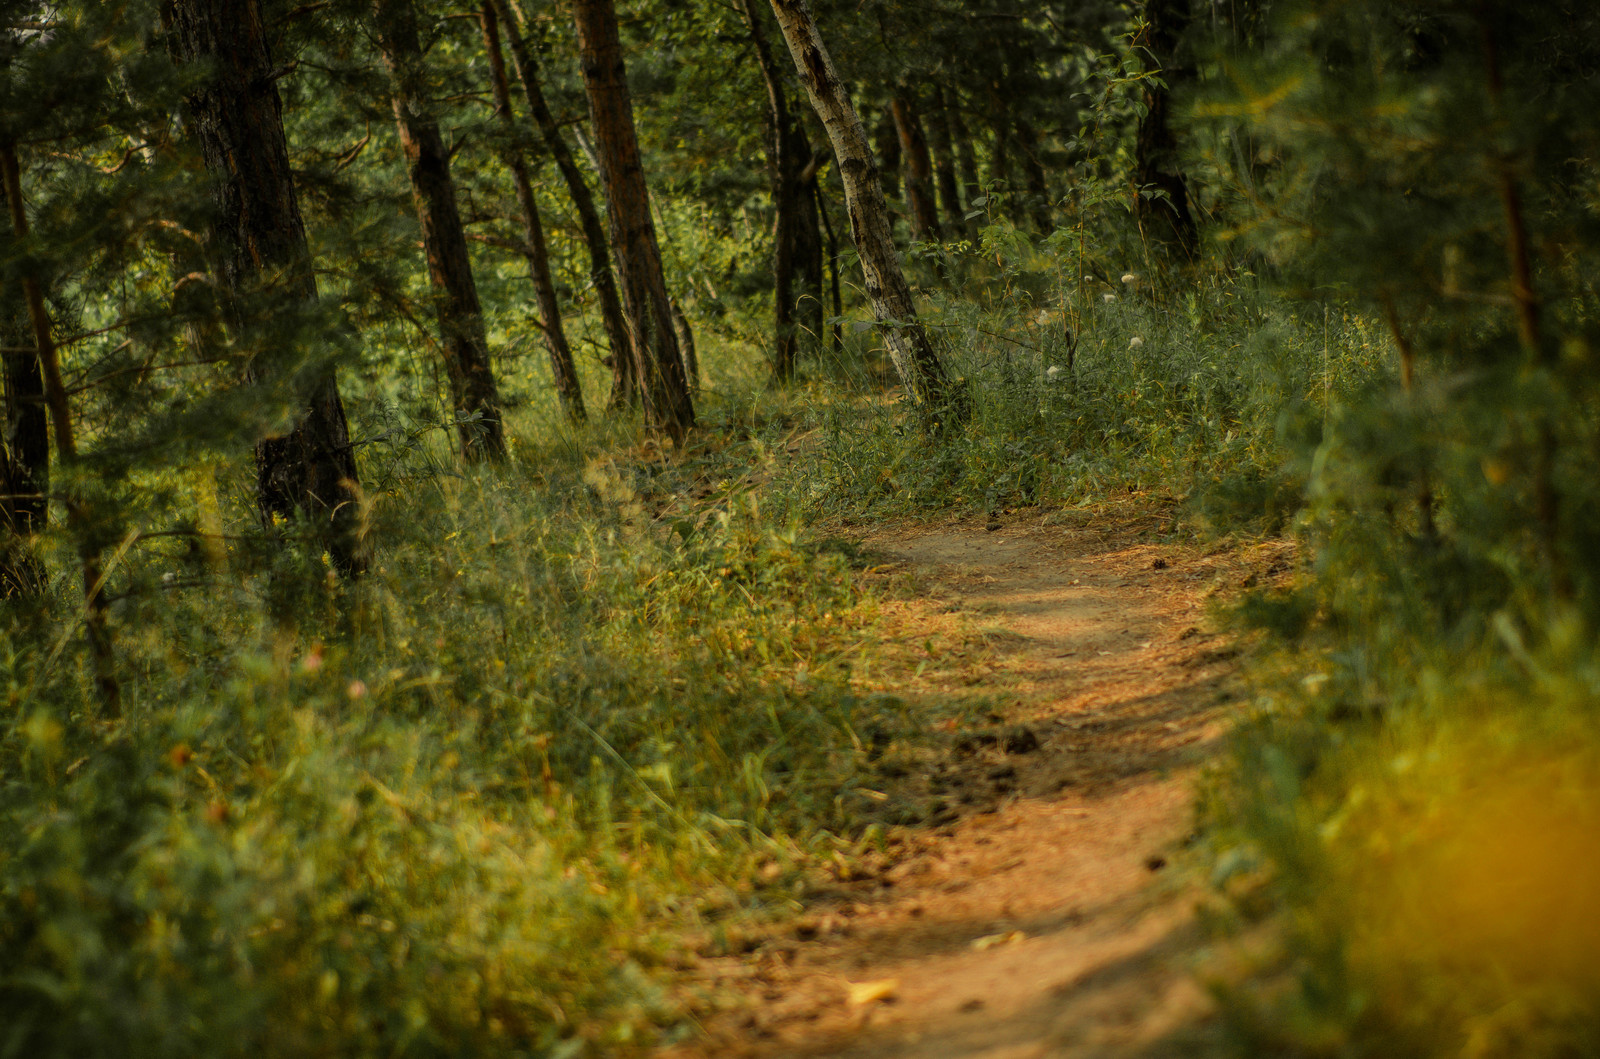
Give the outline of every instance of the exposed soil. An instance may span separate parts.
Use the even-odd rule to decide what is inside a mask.
[[[889,601],[901,687],[910,703],[981,695],[985,715],[885,772],[902,773],[895,799],[922,799],[925,822],[894,828],[883,856],[839,867],[837,883],[814,897],[799,920],[749,946],[749,953],[706,960],[705,979],[734,1001],[706,1020],[707,1038],[664,1054],[677,1059],[708,1056],[948,1059],[1179,1055],[1203,1048],[1211,1030],[1208,998],[1191,971],[1203,939],[1193,916],[1198,891],[1184,857],[1193,830],[1195,775],[1224,732],[1234,699],[1227,686],[1237,650],[1206,625],[1206,597],[1285,569],[1286,545],[1217,548],[1145,543],[1159,516],[1106,525],[1035,513],[875,531],[862,541]],[[929,632],[963,633],[979,650],[940,652]]]

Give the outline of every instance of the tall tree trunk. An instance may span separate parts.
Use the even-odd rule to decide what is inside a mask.
[[[767,162],[775,211],[774,238],[774,301],[775,305],[773,377],[779,384],[792,380],[798,356],[798,329],[796,318],[795,277],[800,237],[801,215],[807,194],[799,173],[810,161],[808,148],[805,157],[797,157],[804,140],[774,60],[753,0],[740,0],[767,92],[770,129]]]
[[[574,0],[573,9],[590,116],[609,208],[616,256],[636,357],[636,373],[647,429],[670,436],[679,445],[694,425],[694,409],[675,332],[638,144],[613,0]]]
[[[952,131],[948,106],[943,86],[937,86],[934,92],[929,141],[933,164],[939,207],[944,216],[946,230],[957,233],[968,232],[970,227],[965,218],[966,210],[961,198],[956,172],[956,161],[952,146]]]
[[[511,170],[523,221],[527,259],[543,323],[542,335],[550,356],[554,380],[564,411],[574,423],[587,419],[580,382],[572,353],[564,332],[560,307],[549,265],[547,246],[526,160],[524,138],[514,116],[500,41],[499,20],[492,2],[485,0],[479,13],[494,95],[496,112],[510,137],[504,159]]]
[[[94,669],[96,690],[105,714],[116,717],[121,713],[120,685],[115,673],[115,660],[97,534],[92,512],[75,488],[66,495],[67,521],[78,546],[84,598],[85,627]],[[77,463],[78,455],[68,396],[61,376],[53,330],[47,312],[42,286],[37,276],[25,272],[21,284],[44,388],[44,398],[60,464],[69,469]],[[18,244],[27,242],[29,230],[21,183],[20,167],[14,143],[7,141],[0,145],[0,175],[13,235]]]
[[[957,97],[947,110],[959,168],[965,191],[965,200],[970,210],[974,201],[983,196],[983,186],[980,179],[974,143],[959,108],[961,102]]]
[[[1016,122],[1017,143],[1021,153],[1025,185],[1028,192],[1028,209],[1036,230],[1042,233],[1049,233],[1053,227],[1053,210],[1044,166],[1040,156],[1041,142],[1036,128],[1024,118],[1019,117]]]
[[[532,117],[565,182],[580,223],[590,260],[590,279],[594,286],[610,350],[613,381],[609,404],[612,409],[626,408],[633,402],[636,356],[612,266],[606,231],[590,189],[544,97],[538,66],[530,51],[507,0],[492,0],[501,22]]]
[[[937,416],[942,408],[950,421],[964,418],[963,398],[917,317],[914,301],[896,254],[880,178],[863,125],[826,50],[806,0],[770,0],[812,104],[829,135],[843,180],[852,234],[862,264],[866,291],[897,369],[910,395],[925,409]]]
[[[799,186],[800,199],[797,211],[794,252],[799,291],[796,295],[797,324],[803,334],[810,333],[813,346],[819,349],[823,341],[826,313],[823,280],[823,260],[824,250],[820,225],[817,190],[821,168],[831,157],[831,151],[813,152],[802,128],[797,124],[800,133],[798,141],[812,159],[800,175]]]
[[[31,539],[46,526],[49,488],[49,429],[42,367],[36,346],[31,341],[24,298],[19,287],[9,284],[0,289],[0,341],[3,345],[3,419],[0,423],[0,599],[16,595],[33,595],[42,589],[45,570],[31,551]],[[11,260],[14,243],[8,226],[0,231],[0,259]],[[10,218],[8,201],[1,197],[0,215]]]
[[[892,101],[891,108],[906,169],[905,183],[913,238],[919,240],[938,240],[941,236],[935,200],[931,158],[927,141],[920,118],[910,99],[904,94],[898,94]]]
[[[185,103],[189,120],[215,182],[218,208],[213,240],[233,328],[240,333],[260,333],[265,316],[247,311],[247,303],[266,295],[309,309],[319,298],[304,228],[293,185],[274,74],[257,0],[167,0],[163,12],[173,58],[210,74],[193,88]],[[360,573],[366,565],[356,463],[334,370],[319,370],[300,393],[301,410],[291,431],[256,443],[258,505],[265,525],[300,512],[319,525],[325,546],[337,567],[348,576]],[[280,382],[293,376],[295,358],[269,341],[250,366],[251,377],[259,382]]]
[[[822,191],[822,184],[819,180],[815,186],[816,208],[826,237],[830,279],[832,313],[834,321],[829,329],[829,345],[832,352],[836,354],[842,353],[842,297],[838,241]]]
[[[891,110],[880,116],[869,144],[874,149],[879,168],[880,179],[887,202],[903,201],[903,191],[901,178],[902,166],[902,155],[898,130]]]
[[[1187,180],[1177,166],[1177,141],[1171,126],[1171,90],[1186,73],[1175,63],[1179,39],[1190,19],[1188,0],[1146,0],[1144,45],[1159,67],[1165,86],[1146,79],[1142,94],[1145,112],[1138,125],[1134,159],[1135,212],[1145,235],[1179,251],[1189,260],[1199,256],[1198,230],[1191,209]]]
[[[672,298],[669,303],[689,388],[692,394],[698,394],[700,387],[700,367],[694,334],[687,316],[676,298]]]
[[[393,108],[420,224],[453,408],[471,418],[458,425],[464,455],[469,461],[504,458],[506,451],[502,407],[490,360],[486,332],[445,145],[430,106],[423,58],[412,0],[374,0],[374,22],[383,59],[390,76]]]

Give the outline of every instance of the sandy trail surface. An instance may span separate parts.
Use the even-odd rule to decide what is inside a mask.
[[[817,898],[788,933],[764,939],[745,954],[718,958],[710,971],[745,1000],[706,1021],[707,1038],[665,1055],[871,1059],[1012,1059],[1186,1055],[1203,1049],[1212,1031],[1210,1003],[1192,970],[1203,941],[1194,913],[1198,892],[1184,855],[1194,829],[1195,778],[1238,705],[1228,686],[1236,651],[1205,622],[1205,597],[1277,572],[1287,561],[1281,545],[1228,549],[1145,543],[1136,520],[1108,529],[1033,515],[878,531],[865,538],[874,576],[902,579],[888,615],[892,628],[959,619],[988,645],[980,662],[919,679],[925,692],[980,694],[1004,705],[989,728],[951,733],[950,749],[905,782],[923,785],[940,808],[926,824],[899,829],[895,854]]]

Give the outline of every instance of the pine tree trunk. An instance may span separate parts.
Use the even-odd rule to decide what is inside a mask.
[[[965,187],[965,201],[970,211],[972,202],[984,195],[979,172],[973,139],[962,116],[958,99],[947,111],[961,177]]]
[[[1135,213],[1146,236],[1180,251],[1187,260],[1196,258],[1199,250],[1198,230],[1191,211],[1187,181],[1177,166],[1177,142],[1171,126],[1171,86],[1180,80],[1184,72],[1176,66],[1177,43],[1190,18],[1186,0],[1147,0],[1145,7],[1146,32],[1142,43],[1159,66],[1166,88],[1147,80],[1143,92],[1144,114],[1137,129],[1133,178],[1136,186]]]
[[[934,96],[934,106],[929,125],[931,150],[939,207],[944,216],[946,230],[957,233],[968,232],[970,227],[966,220],[966,209],[962,201],[956,173],[956,161],[952,146],[952,129],[944,89],[936,86]]]
[[[383,59],[390,76],[393,109],[420,224],[444,360],[455,413],[467,416],[458,425],[464,456],[471,461],[504,458],[506,450],[501,404],[490,360],[486,332],[445,145],[427,98],[427,83],[412,0],[375,0],[374,23]]]
[[[869,144],[875,149],[875,157],[878,163],[881,184],[886,201],[891,203],[903,201],[902,172],[902,155],[898,130],[892,111],[881,115]]]
[[[613,0],[574,0],[573,8],[590,117],[608,203],[618,267],[636,358],[636,382],[641,396],[647,430],[666,434],[679,445],[694,426],[694,412],[675,331],[637,140]]]
[[[591,192],[544,97],[538,67],[506,0],[493,0],[533,119],[565,182],[580,223],[591,264],[590,272],[610,350],[613,382],[608,406],[614,410],[628,407],[633,403],[636,353],[613,271],[605,228]]]
[[[1018,118],[1016,123],[1017,141],[1022,157],[1025,186],[1029,194],[1028,209],[1036,230],[1042,233],[1049,233],[1053,227],[1053,216],[1052,205],[1044,166],[1039,154],[1041,145],[1038,133],[1034,126],[1024,118]]]
[[[34,595],[43,588],[45,569],[31,551],[31,539],[46,526],[50,470],[49,429],[42,368],[37,350],[30,337],[23,294],[18,285],[6,284],[0,291],[0,342],[3,346],[3,419],[0,423],[0,600],[14,595]],[[11,260],[13,240],[8,226],[0,229],[0,259]],[[0,208],[0,216],[9,217],[9,203]]]
[[[780,384],[792,380],[798,356],[798,327],[796,322],[795,273],[803,189],[796,170],[810,160],[793,157],[801,135],[768,44],[753,0],[740,0],[768,96],[770,135],[768,147],[769,182],[775,209],[774,238],[774,343],[773,378]]]
[[[905,183],[913,238],[919,240],[937,240],[942,236],[936,208],[930,151],[920,118],[909,98],[902,94],[893,99],[891,108],[906,169]]]
[[[852,234],[862,264],[867,294],[897,369],[910,396],[935,416],[943,408],[947,421],[965,418],[962,398],[917,316],[911,290],[902,272],[893,241],[883,189],[865,130],[821,39],[807,0],[770,0],[801,79],[830,138],[843,182]]]
[[[492,2],[486,1],[481,8],[480,17],[497,113],[509,136],[505,159],[512,173],[519,205],[523,218],[526,255],[543,324],[542,335],[550,357],[555,385],[566,415],[575,423],[587,419],[580,382],[572,353],[564,332],[560,307],[549,265],[548,250],[525,156],[525,145],[513,112],[499,34],[499,20]]]
[[[842,352],[842,298],[838,241],[822,191],[822,185],[820,181],[815,186],[816,211],[826,238],[830,280],[832,313],[834,321],[829,330],[829,348],[836,355]]]
[[[311,306],[319,297],[292,179],[273,70],[257,0],[167,0],[163,13],[175,61],[211,72],[185,100],[189,122],[217,186],[218,206],[214,239],[233,328],[244,333],[261,324],[245,309],[246,302],[265,294]],[[301,412],[289,433],[259,441],[256,447],[258,503],[264,523],[300,512],[320,525],[324,543],[336,566],[348,576],[366,568],[357,469],[335,375],[330,367],[303,390]],[[277,381],[279,366],[293,367],[293,358],[269,347],[251,364],[251,377],[262,382]]]
[[[831,152],[812,152],[809,141],[797,123],[798,143],[811,158],[798,183],[800,198],[797,209],[794,253],[800,288],[797,296],[797,322],[802,334],[809,333],[814,346],[819,349],[823,341],[826,315],[823,281],[823,259],[824,251],[819,216],[817,188],[820,168],[831,157]]]
[[[690,392],[696,394],[700,391],[700,366],[693,331],[687,316],[683,311],[679,302],[674,297],[670,302],[670,307]]]

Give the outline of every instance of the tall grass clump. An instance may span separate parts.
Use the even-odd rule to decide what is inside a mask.
[[[33,613],[8,612],[1,663],[9,710],[0,744],[0,1052],[9,1055],[574,1055],[629,1046],[686,1023],[659,985],[665,934],[711,930],[719,920],[792,898],[807,845],[851,823],[865,758],[854,733],[878,708],[850,694],[845,656],[870,632],[871,614],[839,556],[808,546],[745,491],[726,487],[697,506],[665,510],[689,483],[647,463],[585,457],[582,442],[524,444],[522,462],[498,471],[444,472],[436,434],[417,430],[392,459],[368,449],[367,478],[392,484],[368,515],[385,544],[368,579],[347,585],[327,574],[322,555],[184,535],[135,538],[120,559],[116,608],[126,699],[123,719],[99,718],[74,649],[62,650],[75,618],[72,586],[62,577]],[[251,536],[245,470],[221,464],[206,485],[228,537]],[[740,466],[709,452],[688,468],[717,477]],[[173,482],[165,495],[190,504],[195,483]]]

